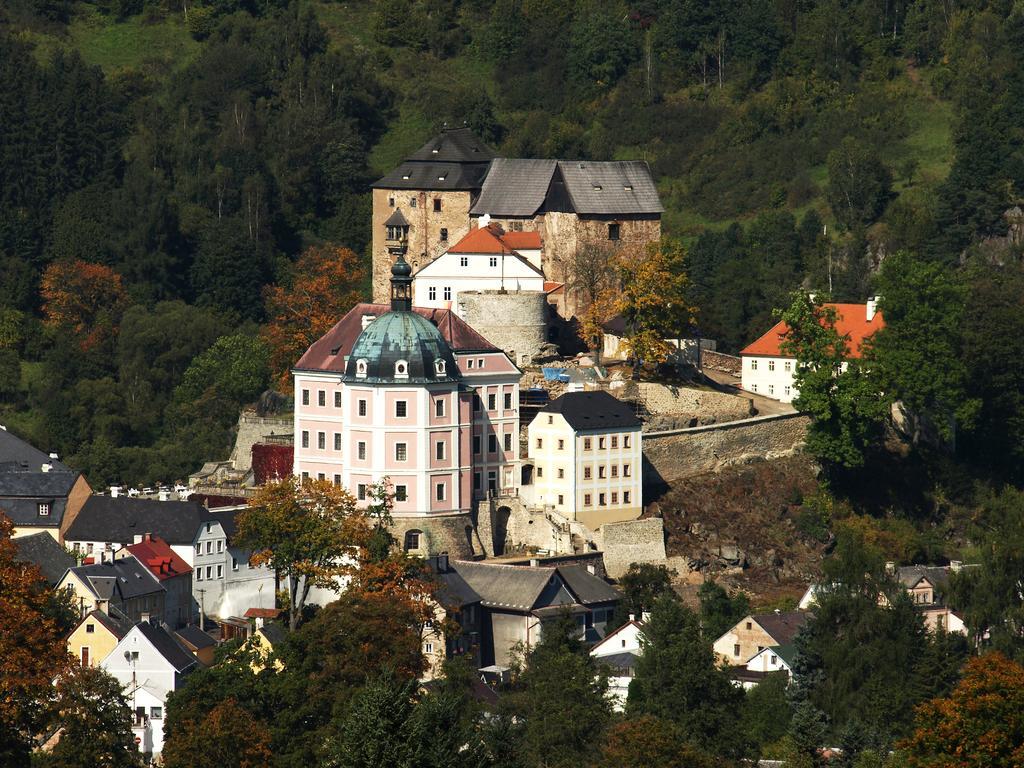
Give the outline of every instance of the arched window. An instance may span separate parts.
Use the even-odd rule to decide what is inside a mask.
[[[359,359],[356,364],[356,373],[357,377],[366,377],[367,373],[367,361],[364,359]]]
[[[422,531],[415,529],[406,531],[404,539],[404,550],[407,552],[420,550],[421,544]]]
[[[435,371],[437,375],[442,376],[446,374],[446,362],[442,359],[436,359],[435,362]]]
[[[395,376],[401,378],[408,377],[408,365],[407,361],[403,360],[398,360],[395,365]]]

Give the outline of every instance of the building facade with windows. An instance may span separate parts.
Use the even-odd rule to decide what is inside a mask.
[[[799,394],[794,382],[797,363],[795,356],[783,351],[782,345],[789,331],[787,324],[780,321],[770,330],[741,351],[741,385],[744,390],[785,402],[792,402]],[[836,311],[836,331],[847,340],[848,360],[861,358],[863,342],[885,325],[882,313],[878,311],[877,298],[869,300],[866,304],[844,304],[830,303],[823,305]]]
[[[533,466],[532,485],[529,492],[534,503],[549,506],[570,520],[578,520],[593,530],[605,523],[636,519],[642,513],[642,446],[641,421],[628,404],[603,391],[566,393],[543,408],[528,427],[528,454]]]
[[[371,501],[372,487],[386,478],[394,495],[395,532],[407,550],[428,555],[448,550],[469,555],[473,550],[470,513],[476,501],[490,494],[514,493],[518,487],[519,370],[506,355],[447,310],[413,309],[411,268],[401,257],[393,269],[391,306],[358,305],[300,357],[293,371],[295,386],[295,474],[302,478],[327,480],[347,488],[361,504]]]

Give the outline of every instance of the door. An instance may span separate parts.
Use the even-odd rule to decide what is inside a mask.
[[[82,646],[81,651],[81,667],[89,667],[90,655],[90,651],[89,647]]]

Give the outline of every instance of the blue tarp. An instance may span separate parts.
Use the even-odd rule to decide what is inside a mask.
[[[542,371],[545,381],[552,381],[567,382],[570,380],[569,375],[564,368],[542,367]]]

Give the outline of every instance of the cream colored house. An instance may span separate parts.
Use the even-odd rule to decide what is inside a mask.
[[[134,624],[128,620],[110,616],[105,610],[95,609],[85,615],[69,635],[67,639],[68,652],[84,667],[97,667],[111,653],[118,643]]]
[[[605,523],[637,519],[642,511],[642,481],[641,422],[629,405],[603,391],[566,393],[543,408],[528,427],[528,453],[533,465],[532,499],[535,504],[551,506],[560,514],[594,529]]]
[[[751,615],[745,617],[715,641],[713,649],[720,663],[726,666],[747,665],[753,657],[768,648],[786,645],[792,642],[808,618],[808,613],[801,611],[775,611],[770,613]]]

